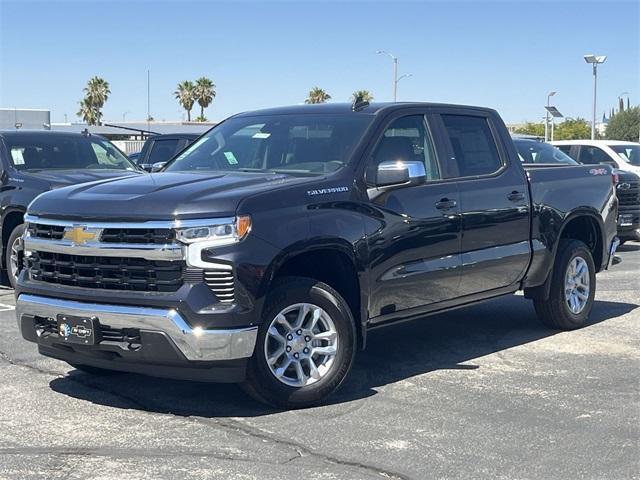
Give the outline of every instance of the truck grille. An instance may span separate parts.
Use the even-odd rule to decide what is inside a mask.
[[[63,238],[65,228],[64,226],[41,224],[31,224],[31,222],[28,226],[28,231],[32,237],[44,239],[59,240]]]
[[[100,241],[104,243],[156,244],[161,245],[173,243],[175,239],[175,234],[173,230],[169,228],[107,228],[102,231]],[[66,227],[55,225],[33,223],[29,223],[29,232],[32,237],[36,238],[54,240],[62,240]]]
[[[137,228],[133,229],[121,228],[109,228],[102,231],[101,241],[104,243],[120,243],[143,244],[168,244],[174,242],[175,235],[172,229],[151,229]]]
[[[625,190],[618,188],[616,190],[617,195],[620,206],[638,206],[640,203],[640,186],[638,182],[627,182],[630,184],[630,188]]]
[[[26,266],[29,270],[32,279],[49,283],[71,286],[102,289],[160,292],[174,292],[183,284],[185,267],[183,262],[161,261],[155,261],[138,258],[100,257],[72,255],[48,252],[33,252],[30,256],[25,257]]]

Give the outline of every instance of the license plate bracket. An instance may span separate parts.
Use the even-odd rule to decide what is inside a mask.
[[[624,227],[633,225],[633,215],[631,214],[620,214],[618,220],[618,225]]]
[[[66,342],[84,345],[94,345],[100,341],[100,325],[97,317],[82,317],[70,315],[60,314],[57,317],[58,335]]]

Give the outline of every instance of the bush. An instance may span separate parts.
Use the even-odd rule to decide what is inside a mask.
[[[640,107],[638,106],[618,112],[610,119],[606,129],[606,138],[610,140],[617,140],[638,142],[640,134]]]

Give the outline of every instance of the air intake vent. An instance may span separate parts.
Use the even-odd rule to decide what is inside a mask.
[[[230,303],[234,301],[234,276],[232,270],[214,269],[216,270],[204,270],[204,280],[211,290],[216,296],[221,303]]]

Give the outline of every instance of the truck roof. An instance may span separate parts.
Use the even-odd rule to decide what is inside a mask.
[[[494,111],[489,108],[474,106],[437,103],[423,102],[388,102],[372,103],[356,112],[352,111],[352,103],[344,102],[342,103],[302,104],[290,106],[284,106],[243,112],[234,116],[237,117],[243,117],[267,115],[310,114],[356,114],[375,115],[409,107],[443,107],[452,108],[473,109],[485,111]]]

